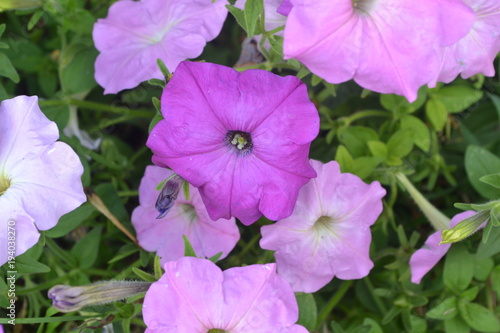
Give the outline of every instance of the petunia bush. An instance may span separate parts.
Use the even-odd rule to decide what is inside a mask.
[[[500,2],[489,0],[227,0],[116,0],[6,0],[0,4],[0,234],[0,331],[11,332],[330,332],[500,332],[500,91],[497,56],[500,50]]]

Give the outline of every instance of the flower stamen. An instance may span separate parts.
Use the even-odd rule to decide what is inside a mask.
[[[4,175],[0,175],[0,196],[4,194],[10,186],[11,184],[10,179],[9,179]]]
[[[245,132],[241,131],[229,131],[226,135],[225,141],[232,146],[236,147],[238,151],[244,154],[248,153],[251,149],[253,145],[250,133]]]

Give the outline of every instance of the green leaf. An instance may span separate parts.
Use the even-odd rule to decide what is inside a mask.
[[[494,260],[490,257],[486,258],[478,258],[475,260],[474,275],[475,279],[479,281],[483,282],[487,280],[494,266]]]
[[[459,303],[459,309],[461,316],[464,320],[471,328],[480,332],[489,332],[496,333],[500,331],[500,323],[498,319],[495,314],[490,311],[486,308],[478,304],[474,303],[467,303],[462,306],[461,307]]]
[[[53,228],[45,232],[45,235],[52,238],[62,237],[68,234],[77,227],[83,222],[91,216],[95,209],[89,202],[86,202],[76,209],[62,216],[59,221],[57,225]]]
[[[154,275],[157,280],[158,280],[162,277],[163,273],[163,270],[161,264],[161,259],[157,254],[154,259]]]
[[[297,300],[299,311],[299,318],[297,324],[302,325],[311,332],[314,331],[316,324],[318,311],[317,310],[316,303],[313,294],[307,293],[296,293],[295,295]]]
[[[444,321],[445,331],[447,333],[468,333],[471,331],[470,330],[467,324],[463,320],[460,316],[455,316],[455,317]]]
[[[70,252],[72,257],[77,259],[80,268],[85,269],[89,268],[93,266],[97,258],[98,254],[102,230],[102,226],[96,226],[84,237],[77,242]]]
[[[473,301],[477,296],[479,292],[479,288],[476,286],[473,287],[465,291],[460,295],[459,299],[459,303],[468,303]]]
[[[429,152],[431,145],[431,136],[428,127],[418,118],[414,116],[410,115],[405,115],[401,120],[401,128],[406,130],[409,135],[413,140],[414,144],[416,145],[425,152]]]
[[[0,76],[3,76],[8,78],[14,82],[15,83],[19,83],[20,79],[18,74],[16,70],[12,64],[10,60],[5,54],[1,53],[0,54]]]
[[[500,252],[500,227],[495,227],[491,229],[488,239],[486,243],[481,242],[478,248],[477,255],[477,259],[483,259],[491,257]]]
[[[490,222],[492,225],[496,227],[500,226],[500,205],[498,204],[490,210]]]
[[[135,267],[133,267],[132,270],[136,275],[146,282],[157,282],[158,280],[156,277],[150,274],[145,272],[142,270]]]
[[[500,299],[500,265],[499,265],[495,267],[491,274],[491,285],[493,290],[495,291],[497,299]]]
[[[440,89],[437,92],[433,93],[433,97],[439,100],[445,107],[448,112],[453,113],[457,113],[463,111],[478,101],[483,97],[483,92],[475,89],[469,86],[463,85],[456,85],[452,86],[447,86]]]
[[[254,0],[250,1],[246,1],[244,7],[244,12],[246,25],[246,29],[248,37],[251,38],[256,34],[256,30],[257,24],[259,17],[263,10],[263,0]]]
[[[496,173],[498,174],[493,174],[482,176],[484,177],[479,178],[479,181],[490,185],[496,188],[500,189],[500,173]]]
[[[28,31],[31,31],[35,25],[39,22],[40,18],[43,16],[44,12],[43,10],[39,10],[41,11],[37,11],[33,14],[28,23],[27,28]]]
[[[387,148],[390,155],[393,155],[401,158],[406,156],[412,151],[413,147],[413,143],[412,132],[402,129],[394,133],[390,138],[387,143]]]
[[[436,99],[432,98],[427,101],[425,109],[427,117],[433,127],[437,131],[441,131],[444,127],[446,123],[448,114],[445,105],[440,101]]]
[[[91,35],[94,24],[96,22],[96,18],[88,11],[84,9],[80,8],[76,8],[67,12],[63,17],[63,28],[69,31],[73,31],[77,33]]]
[[[160,86],[158,87],[164,88],[165,86],[165,81],[158,79],[153,78],[153,79],[148,80],[148,84],[155,86]],[[156,98],[155,96],[154,98]]]
[[[195,252],[188,238],[184,235],[183,234],[184,248],[184,256],[189,257],[197,257]]]
[[[445,261],[443,275],[443,282],[449,289],[455,293],[463,291],[469,286],[472,280],[474,272],[474,256],[469,253],[463,244],[457,243],[459,244],[453,244],[447,254]]]
[[[500,98],[499,96],[488,93],[488,95],[490,98],[497,111],[499,120],[500,120]]]
[[[28,256],[20,255],[22,256],[20,256],[16,258],[15,269],[16,270],[18,274],[29,274],[42,273],[46,273],[51,271],[50,267],[49,267],[42,263],[35,260]]]
[[[370,318],[365,318],[363,322],[363,326],[367,326],[369,327],[367,333],[384,333],[384,332],[379,324],[374,320]]]
[[[367,144],[371,153],[373,156],[378,158],[383,161],[386,161],[388,158],[388,149],[385,143],[384,143],[380,141],[368,141]]]
[[[490,199],[496,199],[500,198],[500,189],[494,187],[488,184],[481,182],[480,179],[484,176],[493,174],[497,174],[500,169],[500,158],[483,148],[478,146],[470,145],[467,149],[465,155],[465,166],[468,178],[475,190],[484,197]]]
[[[375,141],[379,139],[377,132],[370,128],[359,126],[351,126],[343,130],[340,134],[340,140],[347,148],[353,157],[358,157],[365,156],[369,155],[369,151],[367,143],[369,141]]]
[[[213,262],[214,263],[215,263],[219,260],[223,253],[224,252],[218,252],[218,253],[213,256],[212,256],[208,258],[207,259]]]
[[[6,24],[0,24],[0,37],[2,36],[5,30],[6,26]]]
[[[427,331],[427,324],[425,320],[421,318],[414,315],[410,315],[409,318],[409,323],[411,328],[410,333],[426,333]]]
[[[115,187],[112,183],[102,183],[94,188],[94,190],[102,200],[111,213],[121,222],[124,224],[128,224],[130,222],[130,218],[129,214],[122,201]],[[127,229],[131,229],[130,227]]]
[[[88,91],[95,87],[97,84],[94,78],[94,64],[98,53],[96,49],[82,44],[73,44],[63,49],[60,60],[61,85],[65,94],[72,95]]]
[[[409,103],[405,97],[393,94],[380,94],[380,101],[383,107],[389,111],[393,111],[397,113],[412,113],[422,107],[425,102],[427,95],[426,91],[426,87],[423,87],[419,90],[417,99],[413,103]]]
[[[362,179],[364,179],[370,176],[375,169],[380,163],[380,160],[375,157],[367,156],[365,157],[359,157],[354,160],[354,164],[352,168],[349,172],[350,172],[356,175]]]
[[[229,11],[234,17],[239,25],[246,31],[247,27],[246,18],[243,10],[242,10],[231,5],[226,5],[226,7]]]
[[[353,159],[351,155],[344,145],[339,145],[337,149],[336,154],[334,159],[339,163],[341,171],[344,172],[348,172],[352,169],[354,160]]]
[[[458,312],[457,301],[456,297],[449,297],[426,313],[426,316],[433,319],[444,320],[450,319],[456,316]]]

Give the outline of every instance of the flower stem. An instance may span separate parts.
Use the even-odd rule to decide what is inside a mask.
[[[346,280],[340,287],[336,292],[328,301],[321,311],[317,319],[316,326],[316,330],[319,330],[321,325],[326,319],[328,315],[332,310],[339,302],[348,290],[354,281],[350,280]]]
[[[42,107],[66,105],[72,105],[76,106],[90,110],[97,111],[101,111],[115,113],[129,116],[149,118],[153,118],[155,114],[153,111],[144,109],[129,109],[129,108],[113,106],[101,103],[87,101],[70,98],[63,100],[43,100],[39,101],[40,106]]]
[[[395,176],[407,191],[419,207],[435,229],[437,230],[450,229],[450,219],[443,214],[429,202],[427,200],[413,185],[403,173],[398,172]]]
[[[359,119],[375,116],[382,117],[391,117],[392,115],[390,112],[378,110],[363,110],[365,111],[360,111],[355,113],[348,117],[344,118],[348,125],[353,122]]]

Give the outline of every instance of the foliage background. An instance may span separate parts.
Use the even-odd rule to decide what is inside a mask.
[[[452,84],[431,89],[423,87],[416,102],[410,104],[402,97],[368,92],[351,82],[333,86],[325,82],[295,61],[282,61],[280,38],[273,38],[267,62],[252,67],[267,69],[282,75],[297,75],[308,85],[310,94],[321,115],[321,134],[312,144],[311,157],[325,162],[335,159],[341,164],[342,171],[356,174],[366,181],[379,180],[389,192],[384,201],[384,212],[372,229],[373,237],[371,257],[376,265],[367,278],[354,281],[335,280],[313,295],[299,294],[300,322],[312,332],[498,332],[500,308],[500,227],[489,230],[488,242],[484,243],[480,232],[453,247],[446,257],[417,285],[411,283],[408,262],[410,256],[434,230],[412,200],[395,179],[396,172],[404,172],[425,197],[449,217],[461,211],[454,207],[455,202],[478,203],[500,198],[500,189],[480,183],[479,176],[500,172],[500,85],[498,75],[490,79],[479,75],[469,80],[456,79]],[[109,211],[133,235],[130,214],[138,204],[137,189],[146,165],[151,164],[151,153],[145,145],[151,123],[158,119],[154,98],[160,98],[162,87],[154,81],[116,95],[105,95],[93,78],[93,65],[97,53],[91,38],[93,22],[105,16],[112,1],[98,0],[32,0],[33,9],[2,11],[0,15],[3,33],[0,39],[0,100],[20,95],[38,95],[43,112],[59,126],[62,141],[71,145],[80,157],[85,169],[82,179],[85,187],[99,196]],[[141,298],[86,308],[79,312],[63,314],[54,309],[45,293],[55,284],[81,285],[109,279],[155,279],[140,271],[154,275],[154,254],[141,250],[91,203],[87,203],[62,218],[57,227],[43,233],[39,244],[17,259],[17,320],[12,332],[104,332],[103,327],[111,322],[115,332],[143,332],[145,327],[141,317]],[[232,67],[239,58],[242,42],[247,34],[230,13],[219,37],[207,45],[199,59]],[[258,248],[259,227],[272,222],[263,218],[249,227],[239,225],[242,238],[230,256],[219,263],[222,268],[273,261],[272,253]],[[85,147],[77,137],[64,134],[63,129],[76,118],[94,140],[102,140],[96,152]],[[5,291],[0,296],[0,323],[6,323],[4,309],[9,302]],[[7,290],[4,267],[0,272],[0,290]]]

